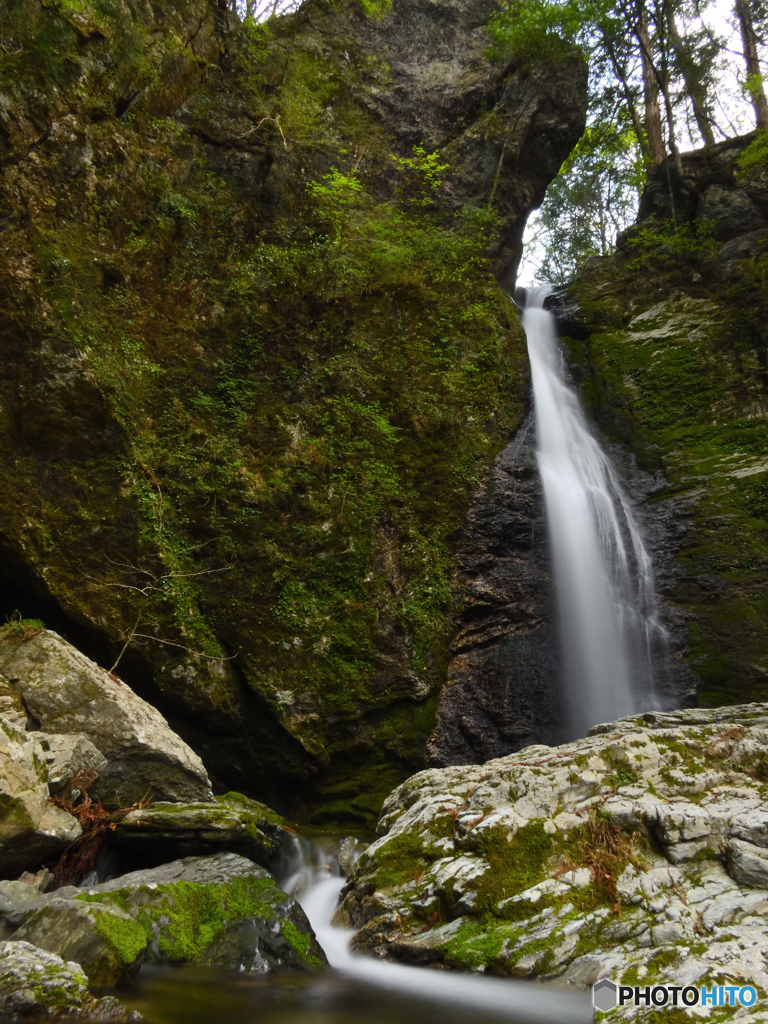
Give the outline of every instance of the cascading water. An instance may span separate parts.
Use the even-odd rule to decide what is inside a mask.
[[[527,290],[519,289],[514,298],[522,309],[532,375],[536,422],[538,463],[544,492],[561,629],[565,679],[566,739],[584,735],[592,725],[659,706],[654,668],[665,661],[666,633],[660,622],[655,598],[652,567],[636,518],[608,458],[589,429],[575,391],[566,382],[564,361],[557,339],[554,317],[543,305],[552,288],[545,286]]]

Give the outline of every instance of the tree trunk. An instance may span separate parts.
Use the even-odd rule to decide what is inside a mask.
[[[645,127],[651,156],[655,164],[663,163],[666,155],[662,134],[659,99],[658,77],[654,68],[647,14],[645,6],[643,2],[640,6],[636,34],[640,45],[645,107]]]
[[[755,112],[757,128],[763,128],[768,127],[768,105],[762,83],[755,31],[748,0],[736,0],[735,11],[738,18],[741,31],[743,50],[747,73],[747,85]]]
[[[628,83],[625,69],[621,65],[615,51],[614,41],[604,33],[604,42],[611,61],[612,68],[621,86],[630,115],[633,127],[643,159],[650,157],[648,139],[638,112],[634,97]]]
[[[678,32],[671,4],[667,10],[667,16],[670,40],[676,56],[678,66],[682,74],[686,89],[692,103],[696,124],[706,146],[714,145],[715,141],[710,117],[707,110],[705,86],[697,74],[696,62],[686,46],[686,44]]]

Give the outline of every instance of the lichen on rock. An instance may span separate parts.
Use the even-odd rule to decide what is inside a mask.
[[[121,1024],[142,1019],[138,1013],[128,1011],[112,996],[96,999],[88,992],[88,980],[77,963],[64,961],[61,957],[37,948],[26,941],[0,942],[0,1015],[10,1021],[39,1019],[109,1021]]]
[[[595,727],[587,738],[558,747],[534,746],[484,764],[427,770],[406,781],[385,803],[379,827],[380,838],[364,852],[348,885],[338,918],[361,928],[353,941],[358,950],[405,961],[519,977],[539,977],[585,986],[606,975],[617,981],[639,977],[671,984],[711,983],[714,978],[745,979],[764,992],[768,987],[764,966],[753,950],[768,949],[766,868],[768,853],[768,792],[764,750],[768,739],[768,705],[755,704],[729,708],[646,714]]]

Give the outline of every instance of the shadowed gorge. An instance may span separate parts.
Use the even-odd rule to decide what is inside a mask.
[[[489,59],[485,28],[492,4],[398,4],[370,18],[354,5],[307,4],[298,14],[248,28],[208,3],[45,6],[26,0],[8,5],[0,113],[3,206],[0,416],[5,608],[54,621],[87,641],[87,648],[108,668],[128,643],[117,668],[165,713],[201,755],[219,786],[244,788],[296,814],[369,825],[390,788],[422,764],[445,671],[454,587],[453,560],[469,502],[526,412],[524,342],[515,318],[491,271],[506,282],[520,257],[523,223],[584,126],[585,70],[577,55],[555,66]]]

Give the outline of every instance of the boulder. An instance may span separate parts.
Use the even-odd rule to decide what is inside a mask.
[[[162,802],[153,804],[150,808],[131,811],[116,827],[116,836],[122,849],[131,856],[162,863],[170,857],[200,856],[225,850],[240,854],[277,875],[285,874],[296,851],[296,843],[292,833],[284,827],[281,817],[265,805],[236,793],[216,798],[216,804],[204,803],[180,804]]]
[[[358,950],[403,961],[512,976],[559,980],[582,987],[608,975],[614,983],[723,984],[727,978],[764,989],[768,983],[764,960],[768,947],[768,801],[765,785],[765,750],[768,743],[768,703],[648,714],[594,727],[589,737],[557,747],[533,746],[487,763],[421,771],[386,799],[379,825],[380,838],[363,853],[345,889],[338,921],[360,928],[353,942]],[[648,1018],[633,1009],[634,1021]],[[615,1019],[630,1019],[619,1009]]]
[[[194,963],[233,970],[262,973],[292,970],[316,970],[328,963],[300,906],[278,887],[272,875],[246,858],[230,853],[219,853],[213,856],[181,859],[154,869],[133,872],[92,888],[76,898],[99,908],[112,904],[126,911],[143,929],[149,943],[144,954],[149,962]]]
[[[129,1012],[113,997],[94,999],[88,991],[88,980],[77,963],[64,961],[61,957],[37,948],[26,941],[0,941],[0,1016],[4,1020],[14,1021],[50,1018],[58,1019],[124,1022],[141,1020],[140,1014]]]
[[[80,964],[92,985],[113,986],[125,981],[139,969],[148,940],[146,932],[128,913],[110,902],[91,903],[78,899],[54,898],[48,900],[29,916],[14,935],[14,940],[25,941],[43,949]]]
[[[45,734],[75,734],[86,737],[107,761],[90,792],[107,806],[130,805],[150,793],[155,799],[188,802],[213,800],[209,779],[202,761],[170,728],[161,714],[138,696],[125,684],[98,666],[53,632],[42,630],[28,638],[11,633],[0,634],[0,670],[21,694],[28,712]]]
[[[48,734],[39,732],[33,734],[39,742],[47,768],[47,778],[49,791],[52,795],[66,789],[69,797],[74,799],[81,792],[91,786],[108,765],[107,760],[84,733],[66,734]],[[70,784],[75,780],[80,781],[80,788],[76,791]]]
[[[44,752],[36,738],[22,729],[15,720],[0,714],[0,877],[15,877],[24,869],[37,868],[44,859],[56,856],[81,835],[81,827],[73,816],[50,803]]]
[[[0,925],[10,928],[16,928],[32,913],[47,902],[46,896],[36,888],[18,880],[0,881]]]

